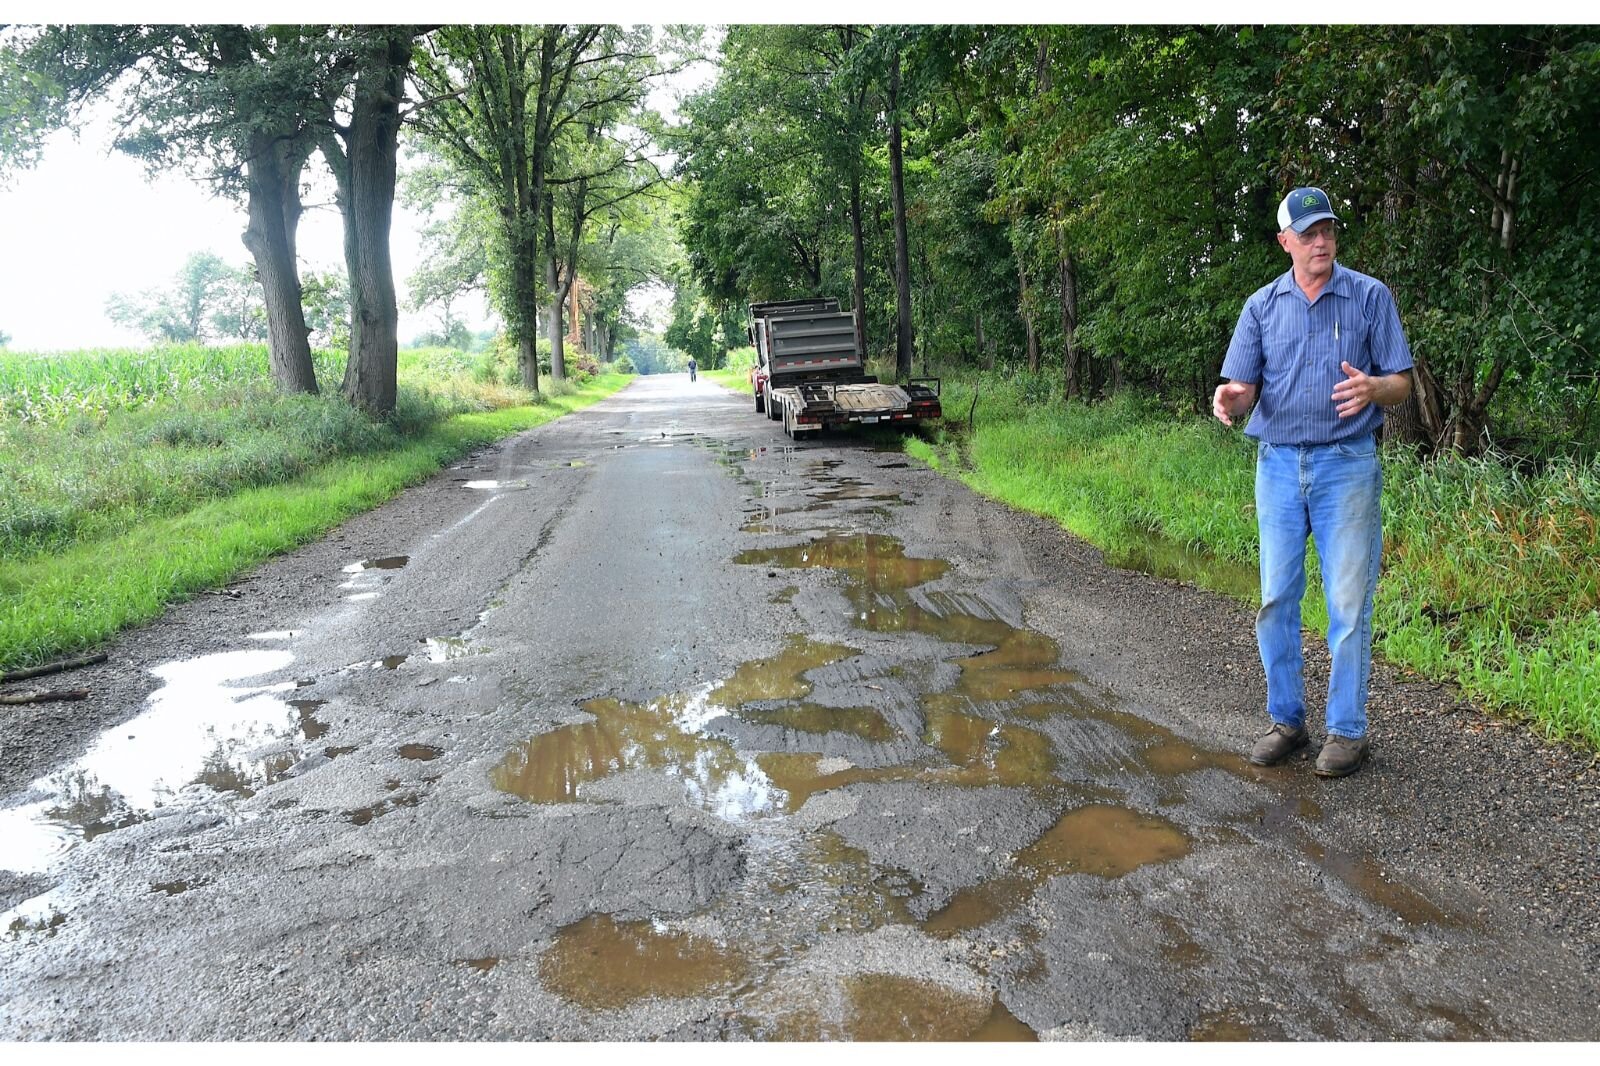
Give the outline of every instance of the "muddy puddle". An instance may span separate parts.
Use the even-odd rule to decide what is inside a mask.
[[[673,931],[651,920],[620,922],[605,914],[596,914],[563,928],[540,960],[539,971],[545,986],[565,999],[591,1009],[616,1009],[648,997],[681,998],[724,993],[743,979],[750,964],[738,950],[711,939]]]
[[[837,987],[822,990],[820,1005],[798,1004],[765,1017],[740,1016],[734,1027],[751,1039],[808,1042],[831,1041],[882,1042],[1037,1041],[1035,1033],[1020,1021],[992,993],[948,986],[939,982],[894,974],[866,973],[844,977]]]
[[[486,479],[484,480],[468,480],[463,482],[463,487],[471,490],[500,492],[520,490],[525,490],[530,486],[526,480],[500,480]]]
[[[390,570],[401,569],[409,563],[409,556],[402,555],[370,559],[364,559],[341,568],[343,573],[358,574],[371,569]]]
[[[281,778],[328,730],[316,714],[323,701],[285,698],[298,686],[293,681],[257,685],[250,680],[280,671],[294,659],[287,650],[252,650],[221,653],[166,664],[151,671],[163,682],[138,716],[101,734],[82,757],[61,770],[33,782],[30,791],[46,798],[0,811],[0,867],[19,872],[40,871],[75,844],[149,819],[158,809],[177,803],[187,789],[204,794],[224,792],[246,797]]]
[[[546,986],[584,1008],[611,1009],[651,997],[728,996],[743,1005],[729,1023],[736,1032],[765,1039],[1035,1039],[988,988],[975,992],[889,974],[855,974],[815,1005],[773,1012],[758,1005],[768,978],[826,932],[868,932],[886,925],[914,925],[939,938],[967,933],[1018,913],[1052,877],[1121,878],[1150,865],[1180,861],[1197,845],[1176,822],[1123,804],[1114,788],[1065,789],[1060,749],[1044,731],[1044,722],[1068,717],[1116,734],[1105,765],[1080,765],[1113,782],[1130,771],[1176,782],[1187,774],[1215,769],[1255,782],[1271,780],[1237,753],[1211,751],[1087,691],[1079,674],[1060,666],[1061,648],[1044,634],[993,617],[978,598],[928,586],[952,574],[945,560],[914,557],[892,536],[833,527],[800,544],[740,552],[735,563],[774,570],[830,569],[848,605],[850,627],[867,634],[919,633],[949,648],[939,659],[957,668],[954,679],[919,695],[922,731],[906,738],[874,707],[830,707],[814,698],[812,674],[861,655],[857,646],[796,636],[776,652],[693,690],[638,703],[603,697],[581,703],[584,718],[531,738],[510,751],[490,775],[495,787],[538,803],[605,802],[619,793],[601,785],[615,775],[646,770],[673,781],[686,802],[751,827],[753,856],[793,838],[786,821],[820,793],[870,783],[1031,789],[1059,804],[1064,793],[1077,797],[1055,823],[1011,858],[1008,872],[954,893],[942,907],[918,922],[911,906],[925,889],[905,871],[884,868],[828,830],[802,833],[782,877],[753,857],[751,892],[801,908],[795,929],[781,941],[725,943],[655,923],[592,916],[562,930],[539,964]],[[829,464],[816,464],[807,474],[835,480],[824,491],[790,503],[767,484],[748,530],[777,531],[775,517],[816,506],[879,500],[870,487],[835,477]],[[1312,856],[1355,888],[1410,920],[1438,922],[1443,914],[1338,855]],[[905,761],[871,766],[805,749],[796,736],[842,734],[873,744],[915,740]],[[711,723],[728,718],[781,728],[786,750],[743,750]],[[1155,947],[1174,968],[1205,965],[1206,953],[1175,928]],[[1213,1016],[1196,1025],[1196,1039],[1247,1039],[1234,1019]],[[1305,798],[1275,805],[1285,827],[1322,816]],[[793,584],[775,597],[785,603],[797,594]],[[903,666],[896,682],[914,681]]]
[[[1088,874],[1114,880],[1148,864],[1174,861],[1190,854],[1191,841],[1179,827],[1155,815],[1109,804],[1094,804],[1070,810],[1035,842],[1017,853],[1014,872],[957,892],[947,904],[923,923],[923,929],[938,936],[969,932],[1020,909],[1047,878],[1071,874]]]

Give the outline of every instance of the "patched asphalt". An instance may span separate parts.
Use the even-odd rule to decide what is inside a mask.
[[[846,433],[794,444],[738,395],[664,376],[470,457],[393,502],[114,643],[109,662],[72,675],[94,695],[78,706],[3,709],[0,820],[0,1037],[11,1039],[1597,1039],[1600,779],[1592,758],[1495,723],[1446,688],[1375,670],[1373,763],[1350,780],[1319,781],[1304,759],[1263,771],[1238,757],[1264,725],[1249,607],[1180,583],[1108,567],[1091,547],[886,450],[893,437]],[[1309,691],[1318,689],[1319,642],[1308,635]]]

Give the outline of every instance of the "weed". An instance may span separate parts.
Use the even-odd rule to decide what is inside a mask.
[[[1496,458],[1419,460],[1403,450],[1384,451],[1385,561],[1375,607],[1375,644],[1389,660],[1436,678],[1453,680],[1491,707],[1532,721],[1545,736],[1600,745],[1600,461],[1555,460],[1536,471],[1522,471]],[[1126,394],[1101,404],[1032,404],[1038,386],[1025,380],[958,372],[945,380],[945,418],[933,441],[908,440],[906,451],[993,497],[1050,517],[1113,555],[1131,553],[1146,534],[1253,567],[1258,559],[1253,496],[1255,442],[1208,419],[1174,415],[1148,399]],[[1325,631],[1326,615],[1312,549],[1303,615],[1308,625]],[[966,419],[975,391],[978,398],[969,434]]]

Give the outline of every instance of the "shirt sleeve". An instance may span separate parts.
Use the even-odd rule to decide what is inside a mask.
[[[1414,363],[1393,296],[1388,287],[1380,284],[1375,287],[1369,341],[1369,349],[1374,370],[1383,375],[1399,373],[1411,369]]]
[[[1265,359],[1260,322],[1254,300],[1246,302],[1237,323],[1220,373],[1222,377],[1231,380],[1259,384],[1262,379]]]

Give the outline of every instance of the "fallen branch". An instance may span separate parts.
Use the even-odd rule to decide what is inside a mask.
[[[103,652],[76,658],[61,660],[35,667],[0,674],[0,682],[4,682],[46,675],[95,664],[104,661],[108,658],[108,654]]]
[[[85,699],[91,694],[88,689],[75,689],[73,690],[53,690],[7,694],[0,694],[0,705],[16,705],[58,701],[73,701]]]

